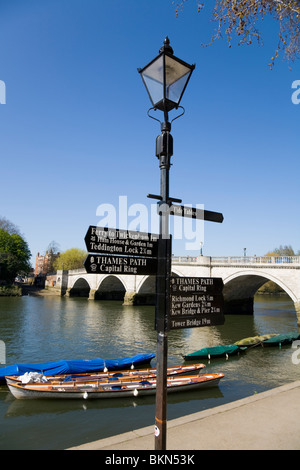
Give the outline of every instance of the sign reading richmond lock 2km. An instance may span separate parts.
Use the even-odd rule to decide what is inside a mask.
[[[170,329],[188,328],[220,325],[224,323],[223,306],[224,302],[222,293],[223,287],[223,278],[184,277],[170,277],[170,301],[169,324]]]

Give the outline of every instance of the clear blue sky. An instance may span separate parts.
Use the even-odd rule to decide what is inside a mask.
[[[300,105],[291,104],[292,82],[300,79],[299,61],[289,70],[288,63],[278,60],[272,72],[267,65],[277,45],[277,24],[266,20],[262,27],[264,46],[234,46],[229,49],[225,38],[205,49],[200,45],[209,41],[214,27],[207,14],[197,14],[196,0],[190,0],[177,19],[171,0],[0,0],[0,79],[6,83],[6,105],[0,105],[0,154],[1,158],[0,213],[19,227],[28,243],[34,259],[38,251],[43,253],[51,241],[57,241],[62,251],[72,247],[85,248],[84,237],[89,225],[96,225],[100,219],[96,208],[102,204],[111,204],[118,208],[119,196],[127,196],[128,205],[143,204],[150,209],[151,200],[147,199],[147,193],[159,193],[159,167],[155,152],[155,138],[160,132],[160,125],[146,116],[150,102],[137,70],[157,55],[165,37],[169,36],[175,55],[196,66],[182,101],[187,113],[173,124],[174,152],[170,176],[170,194],[188,204],[204,204],[206,209],[224,213],[224,224],[205,223],[203,252],[206,256],[242,255],[245,247],[248,255],[262,255],[280,245],[291,244],[295,250],[300,249],[299,195],[299,135]],[[173,253],[179,255],[197,255],[199,250],[187,251],[184,242],[176,241],[173,245]]]

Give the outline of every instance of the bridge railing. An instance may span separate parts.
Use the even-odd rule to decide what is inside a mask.
[[[245,265],[254,264],[276,264],[280,265],[285,264],[300,264],[300,256],[246,256],[236,257],[232,256],[228,257],[208,257],[204,256],[192,257],[186,256],[184,257],[172,257],[172,262],[176,264],[210,264],[214,265],[219,264],[232,265],[241,264]]]
[[[251,257],[243,256],[240,257],[212,257],[211,260],[212,264],[219,264],[217,263],[226,264],[284,264],[300,264],[300,256],[253,256]]]

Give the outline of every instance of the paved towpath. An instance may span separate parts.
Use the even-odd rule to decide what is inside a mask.
[[[167,434],[167,450],[285,450],[300,450],[300,380],[253,396],[183,417],[168,421]],[[154,426],[147,427],[75,447],[69,450],[154,450]]]

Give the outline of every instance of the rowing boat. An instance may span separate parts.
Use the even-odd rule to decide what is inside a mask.
[[[108,382],[98,385],[97,382],[88,384],[78,384],[74,382],[70,384],[60,385],[50,384],[31,384],[9,383],[8,387],[13,396],[18,399],[98,399],[128,397],[134,397],[148,395],[152,395],[156,393],[156,378],[152,378],[147,380],[137,380],[130,382],[118,384]],[[185,377],[167,377],[167,392],[170,393],[194,390],[194,389],[211,387],[219,384],[220,380],[224,377],[224,373],[212,373],[214,374],[183,376]]]
[[[80,374],[69,374],[54,376],[44,376],[43,374],[28,372],[21,376],[5,376],[7,384],[12,383],[20,383],[24,384],[33,383],[48,383],[63,384],[69,382],[83,383],[100,381],[115,380],[122,381],[133,378],[142,380],[147,378],[156,377],[156,368],[152,369],[123,370],[111,372],[90,373]],[[206,365],[199,363],[201,364],[193,364],[184,366],[168,367],[167,370],[167,376],[176,376],[193,375],[200,372]]]
[[[95,372],[99,372],[105,369],[112,371],[141,367],[144,365],[148,365],[155,356],[154,354],[137,354],[137,355],[129,357],[113,359],[104,359],[100,358],[85,360],[62,360],[42,363],[22,364],[17,364],[5,367],[0,369],[0,385],[5,384],[5,376],[19,376],[28,372],[36,372],[41,373],[46,376],[81,373]]]

